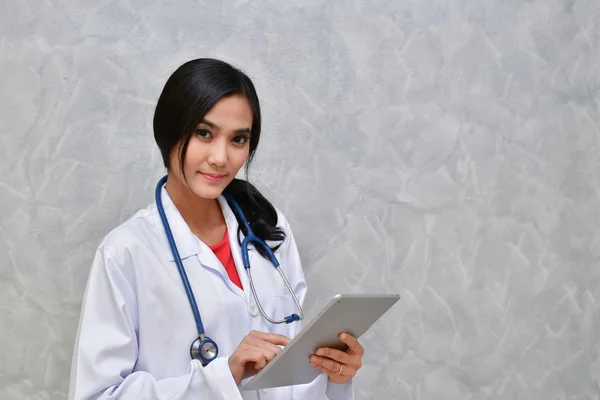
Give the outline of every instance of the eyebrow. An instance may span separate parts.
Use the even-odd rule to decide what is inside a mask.
[[[205,119],[204,119],[199,123],[207,125],[212,128],[218,130],[221,128],[212,122]],[[242,128],[240,129],[234,130],[235,133],[244,133],[251,134],[251,129],[249,128]]]

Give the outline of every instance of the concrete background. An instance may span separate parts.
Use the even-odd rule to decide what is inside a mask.
[[[310,288],[307,306],[312,312],[335,292],[400,292],[403,300],[365,336],[366,362],[355,382],[356,399],[600,399],[600,204],[600,130],[600,2],[593,0],[556,0],[258,1],[4,0],[0,2],[0,372],[0,399],[60,399],[66,396],[72,350],[85,283],[94,251],[105,233],[153,200],[153,187],[163,171],[151,130],[152,111],[165,80],[178,65],[192,58],[217,56],[242,68],[253,78],[262,102],[264,130],[251,180],[289,217],[299,244]]]

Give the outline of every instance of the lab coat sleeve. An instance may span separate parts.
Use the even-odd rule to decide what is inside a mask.
[[[280,217],[282,220],[282,226],[285,231],[287,236],[282,249],[284,255],[284,259],[282,265],[291,266],[296,266],[296,270],[287,272],[292,273],[295,278],[293,285],[294,290],[302,306],[304,306],[304,301],[307,290],[307,286],[301,263],[298,249],[289,223],[285,217],[280,212]],[[352,378],[346,384],[337,384],[327,381],[326,395],[328,400],[350,400],[354,399],[353,386]],[[297,334],[302,326],[301,324],[294,324],[292,337]]]
[[[327,383],[326,395],[328,400],[350,400],[354,399],[353,386],[353,377],[347,383],[343,384],[336,384],[329,381]]]
[[[106,249],[99,248],[95,258],[88,281],[73,358],[69,399],[73,400],[88,399],[142,399],[155,400],[213,399],[222,400],[229,399],[242,400],[240,391],[231,374],[227,358],[218,358],[205,368],[196,360],[190,361],[187,374],[163,379],[155,379],[151,374],[141,371],[133,371],[138,355],[138,347],[136,327],[137,315],[137,301],[135,293],[135,281],[132,268],[121,260],[117,262],[108,255]]]

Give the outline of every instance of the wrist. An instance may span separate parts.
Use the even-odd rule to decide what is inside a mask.
[[[231,372],[233,378],[237,385],[240,385],[242,376],[243,374],[243,370],[239,364],[233,359],[233,355],[228,358],[228,365]]]

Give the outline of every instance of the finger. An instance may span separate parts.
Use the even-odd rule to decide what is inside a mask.
[[[314,353],[317,355],[322,357],[326,357],[334,360],[342,364],[354,364],[354,360],[353,357],[345,352],[336,349],[328,348],[320,348]]]
[[[283,335],[256,331],[251,331],[249,335],[250,336],[264,340],[275,345],[280,345],[285,346],[292,340],[288,337]]]
[[[251,337],[247,339],[247,344],[251,346],[254,349],[262,352],[269,361],[275,357],[275,356],[281,352],[281,347],[268,342],[256,337]]]
[[[323,372],[329,376],[332,377],[336,376],[337,374],[330,371],[330,370],[323,366],[319,364],[315,364],[311,363],[312,367]]]
[[[254,363],[254,369],[258,371],[264,368],[268,362],[268,360],[263,356],[261,356],[259,360]]]
[[[340,336],[340,340],[342,340],[347,346],[348,344],[349,349],[353,352],[361,355],[364,354],[364,349],[363,347],[357,339],[351,335],[347,333],[342,333]]]
[[[343,377],[347,379],[355,376],[358,370],[356,367],[350,365],[337,363],[334,360],[333,364],[328,363],[329,359],[324,359],[320,357],[316,356],[311,356],[311,365],[316,368],[324,372],[330,376],[330,378],[338,378]]]
[[[328,374],[335,374],[339,371],[342,364],[338,362],[331,359],[317,356],[312,356],[310,359],[312,365],[320,366],[326,369]]]
[[[245,364],[242,376],[242,379],[245,379],[251,377],[255,375],[261,370],[265,367],[259,363],[251,362],[249,362]]]
[[[254,363],[258,366],[262,366],[261,368],[265,366],[267,362],[263,353],[264,352],[255,349],[251,350],[244,351],[240,356],[240,360],[242,366],[247,363]]]

